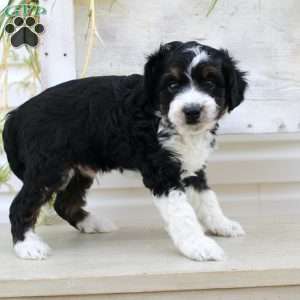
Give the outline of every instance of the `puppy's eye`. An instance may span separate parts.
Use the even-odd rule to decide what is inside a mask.
[[[214,82],[210,81],[206,81],[205,85],[206,83],[206,85],[209,90],[214,90],[216,86],[216,84]]]
[[[168,88],[169,92],[173,93],[177,91],[179,89],[180,85],[176,82],[171,82],[168,84]]]

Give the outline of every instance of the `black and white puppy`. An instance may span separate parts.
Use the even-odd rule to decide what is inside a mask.
[[[215,142],[215,133],[220,118],[227,112],[231,111],[242,102],[247,84],[243,73],[236,67],[236,63],[225,50],[217,50],[194,41],[186,43],[174,42],[163,45],[147,59],[144,75],[94,77],[67,82],[44,91],[8,114],[3,135],[5,149],[11,169],[23,182],[23,187],[13,201],[10,210],[11,228],[15,252],[19,257],[27,259],[45,259],[50,252],[50,248],[34,233],[34,226],[40,209],[50,198],[53,193],[57,193],[55,208],[57,214],[83,233],[106,232],[113,230],[114,226],[110,221],[99,218],[83,209],[85,192],[90,187],[97,172],[108,172],[114,169],[126,169],[139,171],[142,175],[145,186],[152,192],[154,201],[165,223],[168,232],[179,251],[189,258],[200,261],[223,259],[223,251],[214,240],[205,235],[206,231],[216,235],[233,237],[245,234],[240,225],[224,216],[215,194],[207,185],[205,172],[206,160]]]

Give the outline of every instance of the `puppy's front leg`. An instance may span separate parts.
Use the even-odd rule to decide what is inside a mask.
[[[188,200],[194,209],[196,213],[199,220],[204,227],[206,231],[210,232],[211,234],[228,237],[235,237],[240,236],[245,234],[244,230],[238,222],[231,220],[224,215],[222,210],[218,202],[216,194],[208,186],[206,180],[205,172],[202,170],[196,172],[195,176],[189,176],[184,179]]]
[[[221,260],[224,254],[223,250],[219,247],[215,241],[205,235],[203,230],[192,207],[188,201],[181,177],[181,164],[169,151],[160,149],[152,155],[144,160],[143,164],[140,168],[145,186],[150,189],[153,195],[154,203],[158,209],[165,223],[166,229],[178,250],[190,259],[201,261],[214,260]]]
[[[188,202],[185,192],[177,189],[168,191],[165,195],[157,196],[159,195],[154,196],[154,202],[160,213],[166,225],[166,229],[173,241],[176,247],[188,258],[199,261],[218,260],[222,259],[224,255],[223,251],[214,240],[206,236],[205,235],[201,226],[198,221],[194,211],[190,204]]]

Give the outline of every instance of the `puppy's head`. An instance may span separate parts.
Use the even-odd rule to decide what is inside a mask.
[[[145,66],[145,86],[148,97],[160,110],[163,118],[167,119],[179,132],[188,131],[197,133],[197,132],[213,129],[216,123],[226,111],[230,112],[242,102],[244,98],[244,94],[247,84],[244,77],[245,73],[240,71],[236,66],[235,61],[231,58],[226,50],[217,50],[207,46],[194,42],[180,43],[182,42],[172,42],[161,46],[159,50],[150,56]]]

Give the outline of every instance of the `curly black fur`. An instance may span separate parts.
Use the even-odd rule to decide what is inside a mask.
[[[159,96],[159,80],[164,70],[165,59],[172,60],[173,49],[184,45],[178,41],[162,47],[150,57],[145,68],[145,77],[141,75],[95,77],[70,81],[51,88],[36,96],[8,114],[3,133],[4,146],[11,169],[23,182],[23,187],[12,203],[10,217],[14,242],[24,239],[24,233],[35,224],[40,207],[47,202],[52,193],[60,191],[56,208],[58,213],[74,226],[86,216],[82,209],[84,193],[93,180],[80,172],[80,165],[96,171],[107,172],[114,169],[122,169],[137,170],[142,174],[145,186],[155,195],[167,194],[172,189],[184,189],[184,184],[181,180],[181,163],[174,153],[162,147],[157,134],[160,119],[156,111],[160,109]],[[227,77],[229,94],[233,95],[234,99],[228,96],[227,104],[221,108],[231,110],[241,102],[246,84],[241,73],[237,73],[234,65],[227,53],[218,51],[218,60],[225,56],[224,72],[230,77]],[[74,170],[75,176],[69,183],[66,179],[70,170]],[[217,53],[214,49],[207,47],[213,53]],[[186,183],[190,183],[195,180],[191,178]],[[60,190],[67,185],[64,193]]]

